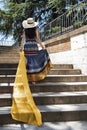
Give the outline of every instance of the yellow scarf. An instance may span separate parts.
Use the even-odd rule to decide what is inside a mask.
[[[12,104],[11,113],[13,119],[16,120],[24,122],[30,124],[34,125],[38,125],[38,126],[42,125],[42,121],[40,112],[38,108],[36,106],[33,99],[29,86],[26,72],[26,66],[25,61],[24,52],[20,52],[20,57],[19,64],[17,70],[15,81],[14,85],[13,94]]]

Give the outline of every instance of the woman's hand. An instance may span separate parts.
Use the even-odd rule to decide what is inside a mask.
[[[46,47],[44,46],[42,46],[42,49],[46,49]]]
[[[21,46],[20,48],[20,52],[24,51],[23,50]]]

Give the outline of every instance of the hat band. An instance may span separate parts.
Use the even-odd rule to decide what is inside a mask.
[[[33,22],[31,23],[27,23],[30,24],[35,24]]]
[[[31,22],[27,21],[27,24],[34,24],[34,22],[32,20]]]

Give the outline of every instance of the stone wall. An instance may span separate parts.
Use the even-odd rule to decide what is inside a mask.
[[[87,74],[87,33],[83,33],[85,34],[80,34],[76,36],[72,37],[71,38],[71,47],[73,59],[73,62],[74,68],[78,68],[81,69],[83,74]]]
[[[74,68],[76,68],[81,69],[83,74],[87,74],[87,24],[85,27],[81,27],[81,28],[65,34],[55,38],[49,40],[43,43],[44,44],[45,44],[50,55],[51,60],[53,64],[73,64]]]

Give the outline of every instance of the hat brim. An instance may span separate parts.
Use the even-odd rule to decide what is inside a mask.
[[[39,24],[36,22],[32,23],[34,24],[29,24],[28,25],[27,20],[24,20],[22,23],[23,28],[27,29],[28,28],[33,28],[37,26]]]

